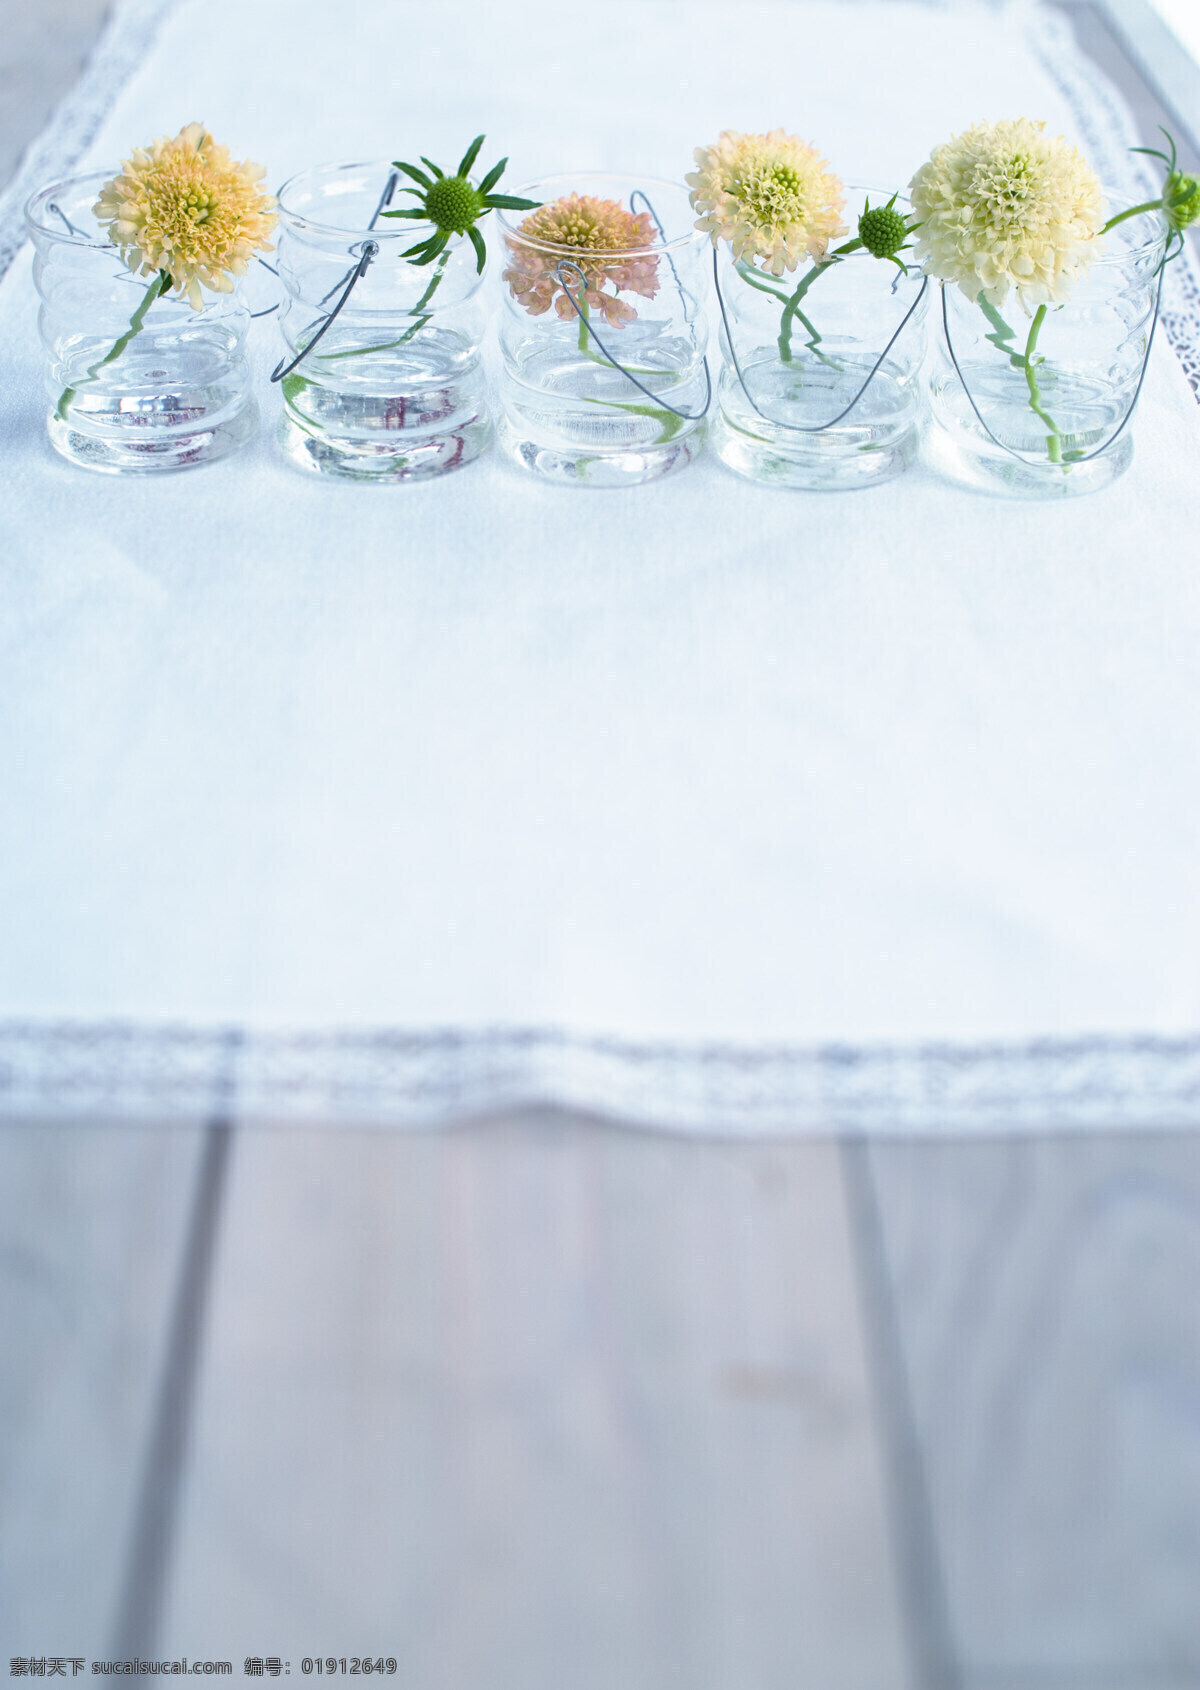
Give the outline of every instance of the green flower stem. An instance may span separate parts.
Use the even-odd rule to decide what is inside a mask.
[[[1015,368],[1024,368],[1025,361],[1014,345],[1014,331],[982,292],[977,300],[981,310],[991,324],[994,331],[984,337],[1009,358],[1011,365]]]
[[[661,429],[658,439],[651,443],[656,445],[668,442],[677,434],[685,420],[673,412],[647,404],[612,401],[590,398],[587,402],[611,408],[619,409],[630,414],[650,417],[657,421]]]
[[[821,336],[807,316],[799,308],[800,302],[818,277],[844,257],[863,247],[861,239],[856,238],[844,244],[814,266],[790,295],[768,283],[743,260],[736,262],[737,273],[751,286],[779,300],[784,306],[778,339],[779,353],[782,362],[793,362],[791,343],[794,321],[798,318],[810,335],[808,349],[831,368],[840,368],[837,363],[819,350]]]
[[[364,356],[377,352],[393,349],[401,344],[403,339],[410,337],[412,333],[421,327],[423,323],[418,323],[400,339],[368,346],[356,346],[318,355],[324,363],[352,357]],[[429,321],[426,316],[421,322]]]
[[[1169,195],[1168,190],[1172,183],[1180,180],[1173,170],[1161,198],[1129,208],[1109,219],[1099,233],[1105,234],[1126,220],[1145,213],[1162,212],[1175,229],[1179,227],[1179,219],[1170,219],[1170,212],[1177,207],[1186,204],[1194,191],[1194,187],[1186,185],[1179,187],[1175,193]]]
[[[585,294],[581,293],[580,299],[576,302],[578,322],[577,350],[586,358],[599,364],[605,364],[610,361],[591,348],[589,323],[590,317],[590,309]]]
[[[744,260],[739,260],[735,266],[739,275],[751,286],[775,298],[784,304],[788,303],[790,296],[784,292],[766,282],[752,267],[746,264]]]
[[[313,439],[320,439],[320,429],[308,418],[301,413],[296,403],[297,397],[309,384],[305,378],[294,373],[283,378],[281,384],[285,406],[295,424]]]
[[[163,270],[149,283],[139,304],[131,317],[128,329],[105,356],[90,368],[80,385],[95,380],[102,369],[118,358],[140,331],[151,305],[166,292],[173,282],[169,271]],[[66,421],[68,409],[79,389],[73,386],[65,389],[59,399],[55,414],[61,420]]]
[[[822,352],[819,347],[822,337],[811,321],[803,312],[796,309],[794,313],[810,336],[806,346],[818,359],[832,369],[839,370],[843,367],[837,360]],[[785,348],[782,332],[780,343],[781,358],[786,362],[792,361],[790,342],[791,324],[789,313],[785,312],[787,343]]]
[[[783,363],[793,362],[791,339],[794,320],[798,315],[809,333],[811,349],[824,360],[825,356],[818,351],[818,344],[821,337],[804,313],[799,310],[799,302],[811,282],[820,272],[822,266],[812,272],[806,280],[789,299],[782,314],[778,339],[779,356]]]
[[[576,302],[578,313],[578,326],[577,347],[578,351],[588,356],[599,357],[591,353],[589,343],[590,339],[588,318],[589,314],[589,308],[585,297],[581,296],[580,300]]]
[[[435,292],[443,278],[450,255],[448,250],[443,252],[438,261],[436,270],[427,289],[413,308],[416,319],[395,344],[400,345],[405,344],[419,333],[430,320],[430,313],[421,314]]]
[[[656,444],[666,443],[678,432],[683,420],[671,411],[649,405],[630,402],[610,401],[584,396],[585,402],[621,410],[631,414],[651,417],[658,421],[662,431]],[[591,361],[611,366],[611,360],[591,350],[588,325],[589,309],[585,298],[578,301],[579,311],[579,332],[577,344],[579,352]],[[662,374],[657,370],[624,365],[633,374],[651,375]]]
[[[811,269],[788,300],[782,317],[778,342],[781,361],[788,364],[793,360],[791,341],[793,321],[797,316],[811,336],[807,347],[822,361],[833,368],[840,368],[835,361],[819,351],[820,335],[809,320],[799,309],[799,303],[816,280],[843,257],[861,248],[864,243],[856,237],[837,249]]]
[[[1164,203],[1161,198],[1138,205],[1118,214],[1109,220],[1099,232],[1100,236],[1106,234],[1121,223],[1136,216],[1149,212],[1160,211],[1164,209]]]
[[[592,362],[613,367],[613,360],[601,353],[592,350],[590,343],[591,338],[588,327],[590,309],[585,300],[580,302],[579,329],[577,348],[581,354]],[[620,368],[633,374],[653,376],[662,374],[660,368],[624,365]]]
[[[428,303],[443,278],[450,255],[448,250],[443,252],[438,262],[436,270],[425,292],[413,308],[414,313],[420,313]]]
[[[1047,305],[1043,304],[1038,307],[1033,319],[1025,349],[1023,363],[1030,396],[1030,407],[1046,425],[1050,432],[1047,438],[1047,449],[1050,463],[1062,464],[1061,432],[1051,416],[1044,409],[1041,402],[1042,397],[1036,375],[1036,365],[1043,360],[1035,360],[1034,355],[1040,330],[1046,314]]]
[[[394,340],[369,346],[347,348],[322,355],[325,362],[351,357],[368,355],[375,352],[394,349],[412,339],[430,320],[430,313],[421,314],[442,279],[449,256],[448,252],[443,254],[436,272],[422,297],[411,309],[410,314],[417,315],[417,319],[402,336]]]

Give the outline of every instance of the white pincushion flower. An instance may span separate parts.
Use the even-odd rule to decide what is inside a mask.
[[[735,259],[761,260],[763,269],[777,276],[795,269],[804,257],[817,261],[824,258],[830,239],[847,231],[840,221],[844,202],[842,184],[815,149],[780,129],[762,135],[724,131],[714,146],[694,150],[699,170],[685,176],[694,209],[701,213],[695,227],[711,234],[714,241],[729,240]]]
[[[1080,153],[1064,139],[1046,136],[1044,123],[1021,119],[976,125],[937,148],[913,178],[908,194],[921,226],[917,234],[917,253],[931,276],[957,283],[971,301],[983,295],[991,305],[1001,307],[1012,287],[1025,307],[1065,302],[1072,287],[1098,254],[1105,209],[1099,180]]]

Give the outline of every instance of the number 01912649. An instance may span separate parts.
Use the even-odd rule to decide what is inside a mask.
[[[396,1657],[330,1657],[303,1657],[301,1661],[302,1674],[333,1675],[337,1674],[356,1675],[384,1674],[394,1675],[398,1669]]]

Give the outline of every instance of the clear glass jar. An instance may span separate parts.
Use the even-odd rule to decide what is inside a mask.
[[[326,165],[292,176],[279,193],[278,270],[286,294],[279,316],[288,365],[311,344],[313,349],[279,382],[285,404],[277,435],[286,457],[303,469],[347,479],[392,482],[438,475],[470,463],[487,447],[492,433],[480,347],[484,323],[476,253],[467,236],[454,237],[434,263],[419,267],[401,254],[434,232],[429,224],[380,216],[393,167],[389,161]],[[369,240],[379,249],[318,343],[313,340],[342,296]],[[411,203],[396,196],[391,202],[397,209]]]
[[[753,480],[786,487],[835,490],[871,485],[899,474],[917,454],[924,398],[921,381],[930,288],[916,269],[907,273],[861,249],[814,275],[811,269],[775,277],[737,265],[725,243],[715,252],[715,279],[723,305],[721,337],[723,359],[713,437],[716,453],[728,467]],[[849,186],[845,220],[853,229],[866,203],[887,205],[889,193]],[[788,303],[810,276],[810,285],[790,309]],[[899,196],[894,205],[903,216],[911,209]]]
[[[938,307],[942,330],[931,378],[932,429],[928,443],[931,461],[951,478],[995,493],[1026,497],[1063,497],[1093,491],[1114,481],[1130,465],[1134,437],[1128,422],[1136,402],[1148,354],[1167,232],[1159,213],[1131,217],[1104,236],[1104,247],[1062,305],[1028,313],[1011,292],[1002,313],[970,299],[954,284],[942,285]],[[1110,216],[1135,203],[1105,192]]]
[[[48,432],[53,447],[71,462],[109,474],[142,474],[192,467],[221,457],[247,440],[258,426],[244,344],[250,315],[238,294],[208,294],[200,312],[173,294],[153,299],[134,335],[129,328],[155,279],[132,274],[91,210],[103,185],[117,173],[111,170],[52,184],[30,199],[24,215],[35,248],[34,279],[40,299],[39,330],[47,355]]]
[[[639,218],[650,238],[635,247],[593,253],[521,232],[529,213],[497,212],[504,249],[500,441],[509,455],[525,468],[553,480],[597,486],[635,485],[684,467],[702,447],[708,387],[705,357],[709,327],[700,303],[704,291],[703,248],[683,186],[650,178],[584,174],[547,178],[517,190],[546,208],[574,195],[614,208],[614,224]]]

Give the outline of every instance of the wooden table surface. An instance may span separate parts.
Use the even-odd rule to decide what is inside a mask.
[[[9,1123],[0,1134],[5,1364],[0,1410],[0,1639],[8,1655],[164,1652],[214,1658],[395,1655],[406,1687],[839,1687],[1193,1686],[1200,1682],[1200,1141],[1162,1135],[943,1143],[805,1141],[766,1145],[682,1141],[579,1117],[532,1112],[430,1134]]]
[[[303,1656],[393,1655],[404,1690],[1172,1690],[1200,1685],[1200,1140],[1154,1131],[1098,1138],[760,1143],[689,1142],[548,1110],[428,1134],[104,1122],[0,1124],[0,1657],[186,1655],[191,1659],[279,1656],[299,1678]],[[0,86],[20,86],[0,129],[0,177],[76,74],[105,9],[97,0],[4,3]]]

